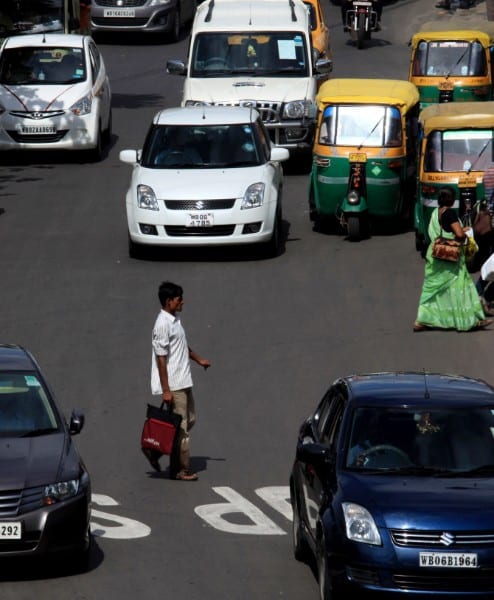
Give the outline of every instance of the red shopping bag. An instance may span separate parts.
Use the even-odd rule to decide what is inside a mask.
[[[162,454],[169,455],[171,454],[176,434],[181,422],[181,417],[170,410],[163,409],[163,404],[159,407],[148,405],[147,417],[144,424],[141,436],[141,448],[154,450]]]

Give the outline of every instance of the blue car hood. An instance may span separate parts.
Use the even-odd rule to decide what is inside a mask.
[[[13,490],[39,486],[59,481],[62,471],[66,449],[65,444],[65,434],[61,432],[37,437],[15,438],[0,438],[0,490]]]
[[[459,478],[382,476],[376,475],[361,475],[352,473],[344,475],[341,480],[341,501],[354,502],[361,505],[370,511],[378,526],[393,528],[441,529],[445,528],[472,529],[494,529],[494,477]]]

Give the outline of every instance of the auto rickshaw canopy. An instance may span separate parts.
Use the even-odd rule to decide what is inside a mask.
[[[462,41],[479,41],[484,48],[487,48],[494,44],[494,21],[487,21],[483,19],[473,20],[469,20],[467,29],[465,26],[465,21],[460,19],[449,19],[445,21],[430,21],[423,24],[418,32],[413,35],[410,43],[413,49],[422,41],[430,42],[431,41],[451,40]]]
[[[433,104],[422,110],[419,116],[419,121],[422,126],[426,136],[435,130],[466,129],[494,129],[494,101],[487,101],[485,102],[470,102]]]
[[[404,80],[386,79],[340,78],[335,78],[322,83],[316,98],[319,109],[329,104],[381,104],[398,106],[402,111],[406,112],[418,103],[420,98],[417,87],[410,82]]]

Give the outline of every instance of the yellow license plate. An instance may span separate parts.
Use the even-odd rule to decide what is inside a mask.
[[[477,183],[476,176],[463,175],[459,177],[458,186],[461,187],[476,187]]]
[[[366,153],[350,153],[349,156],[349,161],[352,162],[365,162],[367,161],[367,157]]]
[[[454,88],[454,83],[449,81],[440,81],[438,85],[439,90],[444,91],[452,91]]]

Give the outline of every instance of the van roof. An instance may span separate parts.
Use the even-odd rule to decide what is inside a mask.
[[[486,101],[484,102],[453,102],[449,103],[433,104],[422,110],[419,116],[419,120],[423,127],[426,136],[433,130],[485,128],[494,129],[494,101]]]
[[[396,104],[405,107],[407,110],[419,102],[419,93],[415,85],[405,80],[386,79],[340,78],[335,78],[322,83],[316,98],[319,108],[329,103],[370,104]]]
[[[418,32],[412,36],[412,45],[414,46],[421,40],[465,40],[478,39],[484,47],[488,47],[494,40],[494,22],[490,22],[480,18],[470,20],[466,22],[462,19],[454,18],[443,21],[430,21],[422,24]]]
[[[275,31],[298,28],[309,36],[309,22],[308,9],[302,0],[253,0],[242,2],[235,0],[209,0],[198,5],[195,16],[193,31],[208,31],[212,30],[235,31],[243,31],[247,32],[261,29]]]

